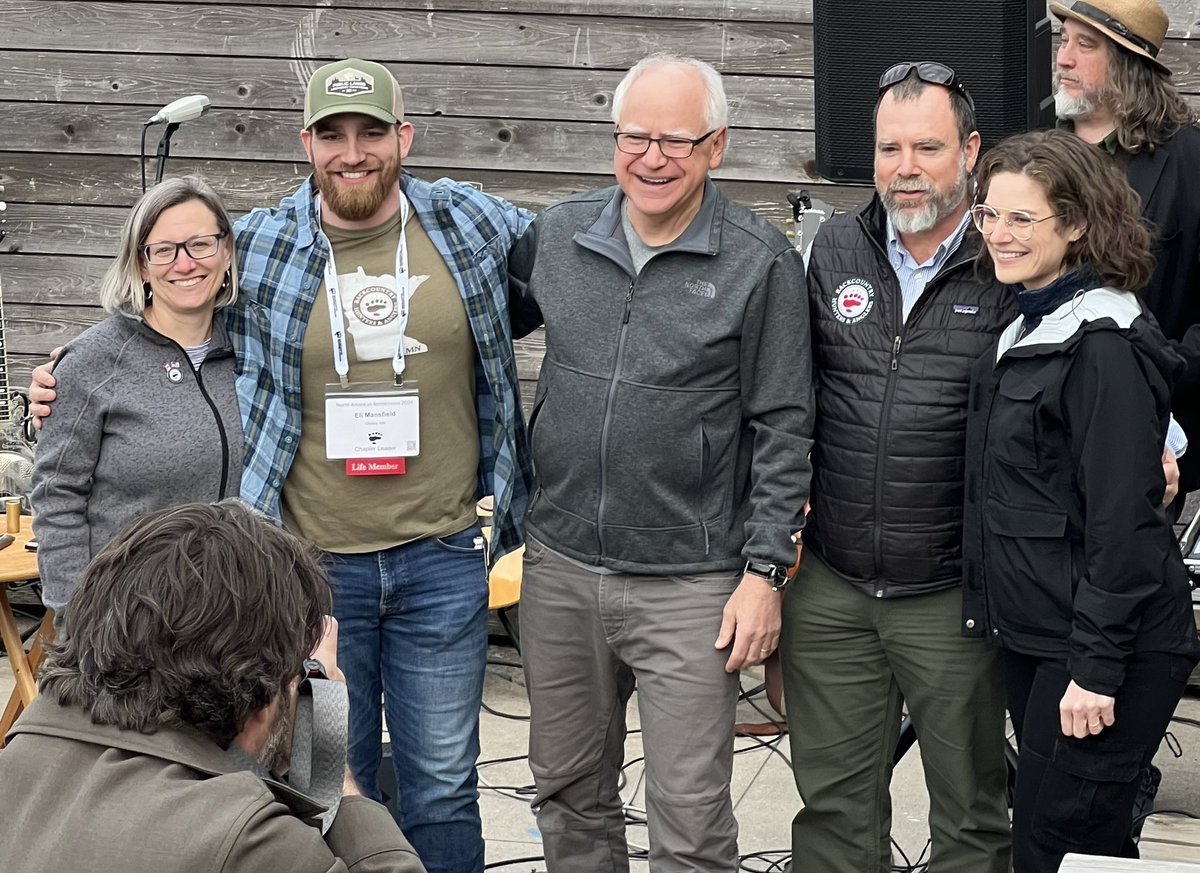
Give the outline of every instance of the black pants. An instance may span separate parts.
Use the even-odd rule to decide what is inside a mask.
[[[1149,765],[1185,688],[1192,661],[1186,657],[1157,653],[1134,654],[1128,662],[1124,681],[1116,696],[1115,723],[1095,736],[1079,739],[1062,735],[1058,705],[1071,679],[1065,662],[1003,652],[1010,713],[1017,733],[1019,757],[1013,812],[1013,873],[1055,873],[1067,852],[1135,858],[1139,855],[1130,835],[1132,811],[1143,769]]]

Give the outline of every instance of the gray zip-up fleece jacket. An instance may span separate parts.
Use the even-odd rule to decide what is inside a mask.
[[[55,367],[57,397],[51,417],[46,418],[35,456],[33,508],[44,603],[60,613],[90,560],[124,525],[145,513],[188,502],[208,502],[239,495],[242,452],[242,429],[234,381],[234,357],[220,317],[215,318],[210,352],[198,372],[193,369],[183,348],[147,325],[140,317],[120,312],[87,330],[65,347]]]
[[[579,195],[541,213],[510,255],[510,311],[516,337],[545,322],[546,352],[529,429],[536,487],[526,519],[529,532],[553,549],[576,560],[620,571],[660,575],[736,569],[748,558],[791,565],[796,555],[789,535],[802,527],[809,482],[812,415],[808,318],[802,259],[778,230],[724,197],[709,181],[699,214],[676,241],[656,253],[636,275],[621,226],[622,193],[615,187]]]

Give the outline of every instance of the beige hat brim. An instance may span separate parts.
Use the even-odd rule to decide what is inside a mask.
[[[1132,53],[1145,58],[1151,62],[1158,68],[1169,75],[1171,71],[1168,67],[1141,47],[1137,45],[1093,19],[1075,12],[1059,3],[1051,2],[1050,7],[1050,12],[1060,19],[1071,18],[1096,29],[1102,32],[1107,37]]]

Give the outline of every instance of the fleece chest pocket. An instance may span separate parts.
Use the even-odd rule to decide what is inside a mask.
[[[993,403],[988,428],[988,447],[993,457],[1014,467],[1025,469],[1037,469],[1039,465],[1039,437],[1037,423],[1037,413],[1043,389],[1041,385],[1007,374],[1000,381]]]

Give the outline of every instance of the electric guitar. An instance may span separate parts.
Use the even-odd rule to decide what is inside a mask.
[[[6,335],[6,325],[3,309],[3,290],[0,282],[0,494],[25,498],[27,503],[30,491],[33,468],[33,435],[27,421],[28,398],[23,392],[13,391],[10,385]],[[0,199],[0,243],[6,235],[2,217],[8,205]],[[0,194],[5,190],[0,185]]]

